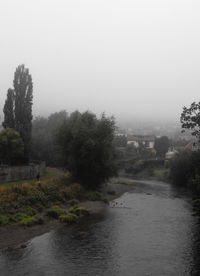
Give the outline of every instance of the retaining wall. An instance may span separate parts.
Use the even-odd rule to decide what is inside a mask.
[[[25,166],[0,166],[0,182],[5,182],[21,180],[26,179],[32,179],[36,178],[36,177],[39,172],[40,176],[44,175],[44,174],[46,170],[46,166],[45,162],[42,162],[38,164],[32,164]]]

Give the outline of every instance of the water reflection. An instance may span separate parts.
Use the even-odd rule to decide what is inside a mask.
[[[138,275],[159,275],[200,275],[200,237],[199,232],[200,222],[196,217],[192,216],[192,210],[189,199],[185,191],[181,192],[167,184],[160,182],[147,181],[146,183],[138,183],[134,192],[125,194],[114,202],[103,212],[97,216],[81,222],[73,227],[62,226],[58,229],[34,239],[29,243],[27,248],[2,251],[0,257],[0,275],[10,276],[15,275],[71,275],[69,276],[78,275]]]
[[[91,269],[95,275],[104,275],[104,272],[109,270],[112,263],[113,250],[114,248],[116,238],[114,229],[109,225],[106,232],[105,231],[104,223],[110,218],[106,211],[100,216],[98,216],[89,221],[84,221],[71,229],[67,229],[67,227],[63,227],[54,233],[52,242],[54,255],[55,258],[63,261],[63,262],[68,269],[72,275],[76,275],[77,271],[81,271],[85,275],[90,275]]]

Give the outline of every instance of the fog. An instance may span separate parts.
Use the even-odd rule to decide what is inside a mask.
[[[7,90],[12,85],[15,68],[20,64],[24,63],[30,70],[34,84],[34,100],[33,111],[34,115],[47,115],[52,112],[64,109],[70,112],[76,109],[83,111],[88,109],[99,114],[104,111],[109,115],[113,114],[118,119],[143,119],[178,120],[183,106],[200,100],[200,35],[200,2],[191,0],[129,0],[51,0],[26,0],[0,0],[0,39],[1,43],[0,52],[0,110],[2,110],[6,96]]]

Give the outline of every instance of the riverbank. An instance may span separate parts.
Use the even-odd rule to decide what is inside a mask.
[[[34,225],[29,227],[27,226],[23,226],[18,223],[10,224],[0,227],[0,250],[8,248],[25,247],[27,242],[31,239],[35,237],[51,231],[64,225],[58,220],[50,218],[46,215],[46,208],[41,214],[43,219],[43,223]],[[122,179],[121,181],[122,183],[121,185],[119,179],[118,182],[114,181],[103,186],[101,192],[101,200],[90,200],[84,199],[80,200],[79,205],[89,211],[90,215],[94,215],[100,213],[103,209],[107,207],[109,202],[116,198],[120,197],[124,193],[133,190],[134,186],[132,181],[127,181],[124,184]],[[64,205],[66,212],[68,212],[71,206],[68,205]],[[91,192],[88,197],[92,196]],[[79,218],[82,219],[88,219],[86,218]]]

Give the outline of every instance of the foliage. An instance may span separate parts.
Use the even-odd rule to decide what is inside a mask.
[[[184,151],[170,161],[170,176],[173,182],[178,185],[184,186],[191,182],[195,175],[199,173],[198,171],[200,167],[200,152],[192,152]]]
[[[76,215],[77,216],[88,216],[90,213],[90,211],[86,208],[78,206],[73,206],[75,207],[71,207],[69,211],[71,213]]]
[[[117,147],[126,147],[127,143],[127,139],[125,135],[118,135],[120,136],[115,135],[114,140],[114,145]]]
[[[24,143],[24,156],[27,161],[29,157],[30,143],[31,139],[32,119],[32,111],[33,87],[32,78],[30,74],[29,73],[29,69],[25,68],[25,66],[23,65],[19,65],[16,69],[14,76],[13,87],[14,85],[15,103],[15,128],[20,134]]]
[[[1,214],[0,217],[0,226],[4,226],[8,224],[9,224],[10,220],[10,217],[6,214]]]
[[[66,213],[65,209],[61,207],[58,205],[53,205],[49,210],[48,208],[47,214],[48,216],[53,218],[58,219],[59,217],[60,216],[66,214]]]
[[[138,151],[136,147],[135,148],[134,144],[127,144],[125,151],[126,154],[125,158],[126,156],[129,157],[138,156]]]
[[[168,150],[169,146],[169,140],[167,136],[163,136],[159,138],[156,138],[154,147],[156,151],[156,155],[159,156],[163,157]]]
[[[31,158],[34,160],[44,160],[48,166],[57,166],[61,165],[62,157],[60,152],[60,148],[56,145],[55,140],[54,138],[57,130],[67,118],[67,114],[66,111],[62,111],[55,113],[51,114],[48,118],[38,117],[33,121],[32,131],[31,152]]]
[[[89,190],[91,191],[86,191],[84,194],[84,198],[90,201],[102,201],[103,198],[102,193],[99,192],[99,191]]]
[[[34,213],[33,209],[36,209],[36,212],[48,207],[53,204],[60,203],[67,203],[64,193],[65,185],[61,182],[59,176],[58,178],[46,179],[42,180],[39,182],[35,181],[29,182],[24,181],[23,183],[8,184],[4,184],[0,185],[0,213],[7,212],[15,212],[13,213],[21,212],[25,212],[29,214],[29,215],[33,215]],[[29,206],[31,206],[31,211]]]
[[[4,109],[4,120],[3,124],[4,128],[14,128],[20,135],[23,141],[24,145],[24,162],[27,162],[29,158],[30,144],[31,139],[32,119],[32,104],[33,94],[32,96],[33,88],[32,78],[28,69],[23,65],[19,65],[16,69],[14,77],[13,85],[14,89],[9,89],[7,94],[7,98],[5,102]]]
[[[183,111],[180,118],[183,130],[188,129],[192,131],[191,134],[199,139],[200,139],[200,102],[196,103],[197,102],[193,102],[190,106],[189,108],[185,107],[184,106]]]
[[[70,213],[68,214],[64,214],[59,216],[59,221],[63,223],[65,223],[72,224],[77,222],[78,220],[78,216],[74,214]]]
[[[80,199],[83,193],[83,190],[80,184],[78,183],[72,183],[72,184],[63,188],[63,193],[64,197],[68,200],[76,199]]]
[[[79,204],[79,200],[75,199],[71,199],[69,202],[70,206],[75,206]]]
[[[79,183],[73,183],[73,179],[68,175],[65,176],[55,177],[44,179],[37,181],[36,180],[19,182],[0,185],[0,226],[12,223],[18,223],[29,226],[32,225],[42,223],[42,218],[45,213],[47,216],[58,219],[63,222],[72,223],[73,218],[78,217],[86,216],[90,213],[86,208],[78,206],[80,200],[88,200],[89,196],[91,200],[101,200],[107,203],[107,200],[103,198],[101,193],[93,191],[89,192],[84,190]],[[66,211],[65,206],[71,206],[69,214]]]
[[[165,181],[169,180],[169,169],[165,167],[159,167],[154,170],[154,175],[156,179],[161,181]]]
[[[20,159],[21,161],[23,157],[23,153],[24,147],[23,142],[18,132],[10,128],[5,128],[0,134],[0,159],[1,163],[11,165],[15,164],[20,163]]]
[[[15,128],[15,124],[14,107],[14,93],[13,89],[8,89],[7,95],[7,99],[6,99],[3,111],[4,113],[4,120],[3,124],[2,124],[4,128]]]
[[[61,126],[57,135],[57,142],[60,146],[62,150],[65,166],[72,174],[78,180],[86,187],[95,188],[111,177],[116,174],[116,166],[114,161],[115,153],[113,142],[114,136],[115,124],[113,118],[108,118],[103,114],[99,120],[94,114],[88,112],[82,113],[74,112]]]
[[[43,223],[43,219],[37,215],[33,216],[29,216],[25,217],[21,220],[21,225],[26,226],[30,226],[38,224],[42,224]]]

